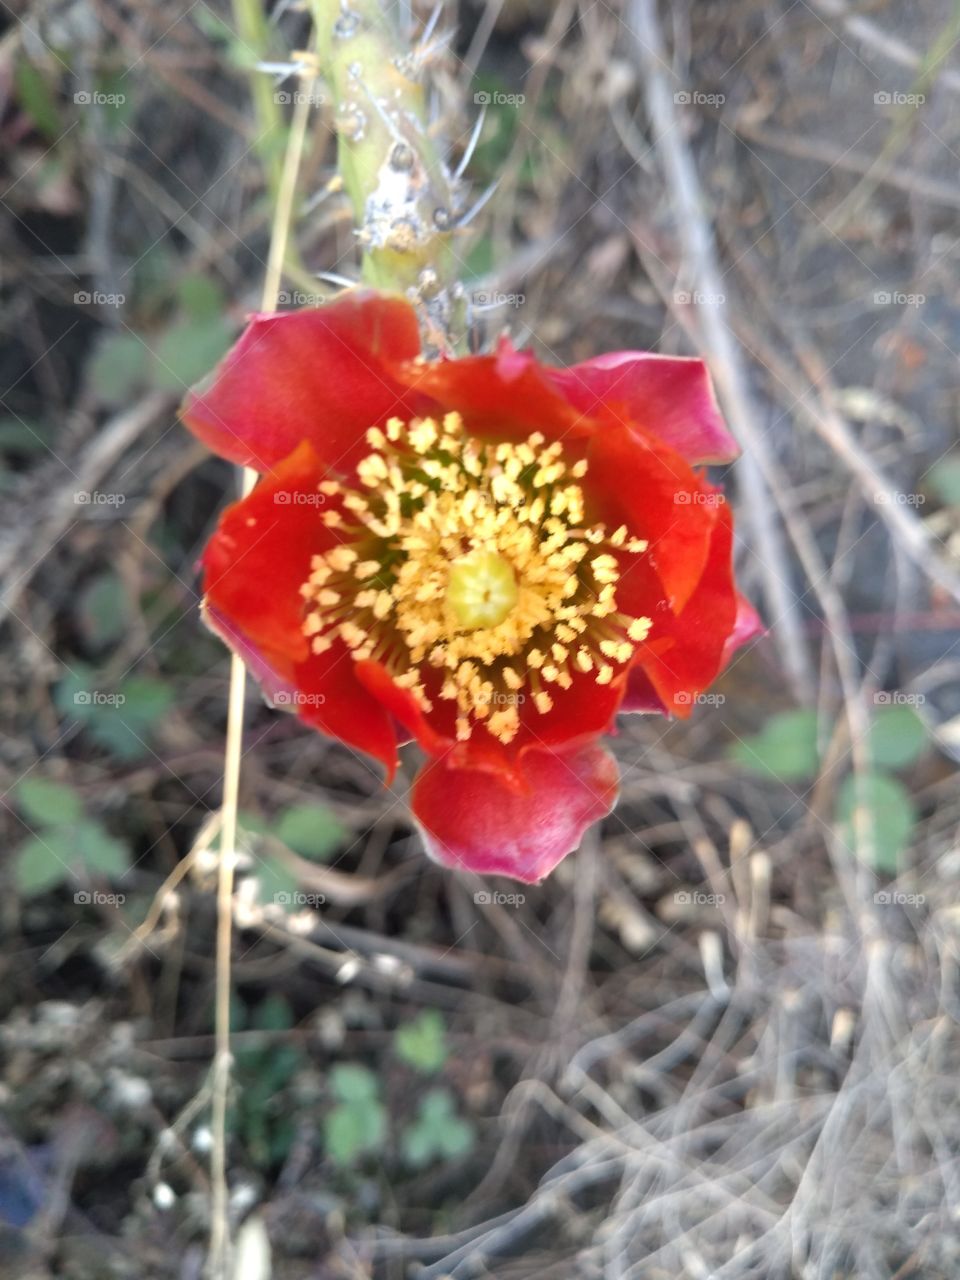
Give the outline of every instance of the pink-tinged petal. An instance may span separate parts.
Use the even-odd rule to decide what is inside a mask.
[[[659,696],[645,671],[640,666],[635,666],[630,671],[628,678],[626,692],[620,709],[622,713],[668,714],[668,710]]]
[[[416,402],[394,373],[395,366],[418,356],[419,338],[416,315],[406,300],[357,290],[323,306],[290,313],[254,316],[243,334],[212,375],[187,395],[181,412],[185,423],[215,454],[266,473],[307,439],[330,468],[347,471],[365,449],[364,432],[393,415],[409,418]]]
[[[753,605],[744,596],[738,596],[737,611],[733,629],[727,639],[721,661],[721,670],[725,669],[733,655],[751,640],[766,633],[766,627]]]
[[[563,753],[530,751],[522,761],[524,787],[503,779],[494,772],[451,767],[443,759],[431,761],[419,774],[413,788],[412,807],[430,857],[446,867],[487,875],[499,874],[530,884],[543,880],[564,857],[579,845],[584,830],[610,812],[616,801],[619,782],[617,764],[603,748],[593,743],[580,749]]]
[[[605,412],[655,438],[659,438],[692,464],[729,462],[740,452],[720,413],[707,367],[700,359],[671,357],[650,353],[623,351],[608,353],[563,370],[549,370],[550,377],[572,404],[585,414],[602,418]]]

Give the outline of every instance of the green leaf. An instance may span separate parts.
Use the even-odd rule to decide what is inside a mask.
[[[112,835],[98,822],[90,821],[82,824],[76,831],[76,852],[87,871],[96,875],[111,878],[120,878],[130,868],[130,851],[126,844]]]
[[[27,821],[33,825],[53,827],[74,824],[83,820],[84,812],[82,800],[75,790],[68,784],[40,777],[32,777],[22,780],[16,790],[17,801]]]
[[[299,881],[279,859],[267,855],[258,857],[255,874],[259,885],[259,901],[265,905],[275,905],[283,907],[285,911],[293,912],[299,908],[295,896],[299,887]]]
[[[315,860],[326,860],[344,839],[344,829],[331,812],[323,805],[306,803],[291,807],[282,814],[276,824],[274,831],[276,838],[289,848],[301,856]]]
[[[48,831],[42,839],[36,838],[30,840],[20,847],[16,857],[14,878],[17,889],[25,897],[37,895],[63,883],[67,879],[74,850],[73,842],[68,832],[64,831]]]
[[[913,764],[923,753],[929,744],[926,726],[913,708],[907,705],[890,705],[881,707],[876,713],[871,727],[870,744],[872,759],[875,765],[896,769]]]
[[[379,1087],[376,1076],[366,1067],[356,1063],[338,1063],[332,1070],[330,1076],[330,1087],[335,1097],[342,1102],[370,1102],[378,1097]]]
[[[901,854],[908,842],[916,820],[916,811],[909,792],[897,779],[882,773],[869,773],[861,776],[849,775],[841,787],[838,799],[838,814],[843,841],[875,870],[893,875],[899,872]]]
[[[438,1158],[453,1159],[470,1152],[475,1142],[474,1127],[456,1114],[454,1098],[446,1089],[432,1089],[420,1101],[417,1120],[405,1129],[401,1136],[401,1151],[407,1163],[420,1169]]]
[[[419,1071],[426,1073],[435,1072],[443,1066],[448,1056],[443,1018],[437,1010],[429,1009],[423,1011],[415,1020],[398,1029],[395,1034],[394,1044],[397,1056]]]
[[[342,1165],[351,1163],[359,1156],[367,1152],[378,1150],[382,1146],[386,1133],[386,1113],[381,1103],[374,1101],[368,1101],[361,1105],[356,1103],[344,1103],[333,1108],[324,1118],[324,1134],[327,1153],[334,1162]]]
[[[160,337],[155,346],[155,358],[152,376],[154,388],[182,392],[212,370],[229,348],[234,333],[220,316],[198,320],[189,318],[174,322]]]
[[[927,474],[927,479],[938,497],[945,505],[960,506],[960,454],[952,454],[936,463]]]
[[[121,684],[118,690],[105,701],[94,701],[91,714],[86,715],[88,731],[95,740],[122,760],[136,760],[150,754],[150,739],[173,702],[173,692],[163,680],[148,676],[134,676]]]
[[[13,416],[0,418],[0,450],[7,450],[13,453],[32,454],[42,451],[45,447],[52,434],[48,426],[31,419],[24,419]]]
[[[819,760],[817,740],[817,713],[811,709],[801,709],[776,714],[766,724],[760,733],[749,739],[735,744],[731,749],[731,756],[753,773],[777,778],[783,781],[797,781],[813,776],[817,771]]]
[[[105,334],[99,341],[88,368],[91,387],[101,403],[112,408],[127,402],[145,383],[149,367],[149,351],[139,337],[129,332]]]
[[[116,641],[125,633],[127,626],[127,598],[125,585],[119,575],[111,571],[106,571],[92,579],[80,592],[77,607],[77,619],[81,630],[90,644],[101,647]]]
[[[210,277],[199,275],[186,276],[180,281],[177,291],[180,304],[185,313],[194,321],[209,321],[214,320],[221,315],[225,308],[225,300],[223,291],[217,281]]]
[[[288,1001],[282,995],[270,994],[257,1004],[251,1022],[251,1029],[269,1031],[290,1030],[294,1024],[293,1012]]]
[[[31,119],[38,131],[51,140],[57,140],[62,131],[59,108],[55,94],[47,78],[37,67],[21,54],[15,61],[16,68],[15,77],[17,98],[21,106]]]

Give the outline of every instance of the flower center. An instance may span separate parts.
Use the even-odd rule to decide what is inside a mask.
[[[466,630],[495,627],[504,621],[517,603],[518,593],[516,578],[510,562],[495,552],[480,549],[454,563],[449,571],[446,593],[446,602],[460,627]]]
[[[550,712],[555,691],[569,688],[578,672],[607,685],[622,671],[650,630],[650,619],[622,613],[615,599],[622,563],[647,549],[622,526],[612,531],[587,521],[581,481],[588,470],[586,461],[566,461],[560,443],[547,444],[538,432],[521,442],[490,443],[467,436],[458,413],[449,413],[441,420],[391,421],[366,433],[371,452],[357,465],[358,488],[350,489],[333,480],[321,482],[320,492],[332,501],[321,517],[342,539],[333,549],[312,558],[310,577],[301,590],[307,605],[303,628],[317,654],[341,639],[355,660],[377,659],[427,712],[440,700],[455,704],[456,736],[465,741],[481,722],[494,737],[507,744],[518,734],[528,701],[534,716]]]

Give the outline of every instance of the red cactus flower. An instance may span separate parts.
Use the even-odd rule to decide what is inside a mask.
[[[213,629],[242,656],[271,697],[314,727],[381,761],[391,779],[399,743],[414,737],[430,759],[414,784],[412,806],[430,855],[448,866],[538,882],[578,843],[584,829],[610,811],[617,795],[618,768],[598,741],[622,709],[686,715],[735,650],[759,628],[755,613],[736,591],[731,564],[732,520],[722,495],[695,466],[735,455],[701,361],[630,352],[609,354],[565,370],[547,368],[503,339],[495,354],[428,361],[421,356],[415,313],[403,299],[355,291],[320,309],[256,317],[208,383],[190,394],[182,411],[187,426],[217,454],[263,473],[252,494],[226,509],[203,557],[206,616]]]

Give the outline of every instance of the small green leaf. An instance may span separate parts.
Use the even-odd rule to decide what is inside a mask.
[[[130,867],[130,852],[126,844],[112,835],[99,822],[89,821],[78,827],[76,831],[76,852],[87,871],[95,875],[112,878],[120,878]]]
[[[952,454],[938,461],[930,470],[927,475],[927,479],[937,495],[945,505],[954,506],[960,506],[960,454]]]
[[[432,1089],[421,1100],[416,1121],[405,1129],[401,1136],[401,1151],[407,1163],[420,1169],[438,1158],[453,1159],[470,1152],[476,1139],[472,1126],[456,1114],[454,1098],[446,1089]]]
[[[893,875],[899,872],[901,854],[908,842],[916,820],[916,812],[910,794],[897,779],[882,773],[870,773],[859,776],[850,774],[844,781],[838,797],[838,813],[843,841],[875,870]]]
[[[92,579],[80,592],[77,605],[77,620],[88,642],[97,647],[105,646],[117,640],[125,633],[127,626],[127,599],[125,586],[119,575],[111,571],[106,571]]]
[[[14,416],[0,418],[0,450],[7,450],[13,453],[28,454],[38,453],[44,449],[52,434],[48,426],[31,419],[25,419]]]
[[[324,1118],[324,1131],[327,1153],[334,1162],[341,1165],[350,1164],[364,1153],[377,1150],[382,1146],[386,1133],[386,1113],[381,1103],[374,1101],[368,1101],[361,1105],[354,1103],[341,1104],[333,1108]]]
[[[221,315],[225,308],[225,300],[223,291],[217,281],[207,276],[199,275],[190,275],[184,277],[180,282],[177,290],[180,304],[185,313],[194,321],[211,321]]]
[[[332,1070],[330,1076],[330,1086],[335,1097],[341,1102],[369,1102],[378,1096],[379,1088],[376,1076],[367,1067],[353,1063],[338,1063]]]
[[[75,790],[68,784],[40,777],[29,777],[20,782],[16,790],[18,804],[28,822],[41,826],[60,826],[74,824],[82,821],[84,813],[82,800]]]
[[[259,901],[265,905],[274,905],[283,907],[285,911],[293,912],[299,908],[296,896],[299,886],[299,881],[279,859],[268,855],[258,857],[255,874],[259,887]]]
[[[913,764],[923,753],[928,745],[928,736],[926,727],[913,708],[907,705],[888,705],[880,708],[875,715],[870,734],[870,746],[873,764],[895,769]]]
[[[44,74],[22,54],[14,60],[16,69],[15,75],[17,98],[39,132],[52,141],[57,140],[62,131],[59,109],[55,93]]]
[[[415,1020],[396,1030],[394,1043],[396,1052],[399,1057],[417,1070],[428,1074],[439,1070],[447,1060],[448,1054],[443,1017],[437,1010],[424,1010]]]
[[[254,1010],[251,1025],[252,1029],[267,1031],[279,1031],[292,1029],[294,1022],[293,1013],[289,1003],[282,995],[272,994],[260,1001]]]
[[[802,709],[775,714],[756,736],[733,745],[730,755],[753,773],[774,777],[787,782],[800,780],[813,776],[817,771],[819,760],[817,740],[817,713],[811,709]]]
[[[73,855],[73,842],[67,831],[48,831],[42,839],[38,837],[26,842],[18,851],[15,866],[15,881],[18,891],[25,897],[37,895],[63,883],[68,877],[70,863]]]
[[[276,838],[293,851],[304,857],[319,861],[327,859],[342,841],[345,833],[341,825],[330,811],[322,805],[305,803],[291,807],[282,814],[276,824],[274,831]]]
[[[182,392],[212,370],[229,348],[233,335],[232,330],[221,316],[199,320],[188,318],[174,322],[159,338],[154,347],[155,358],[152,379],[153,387],[162,390]]]
[[[88,367],[90,384],[101,403],[110,407],[115,407],[127,402],[146,381],[149,364],[149,351],[137,335],[129,332],[107,334],[101,337]]]

